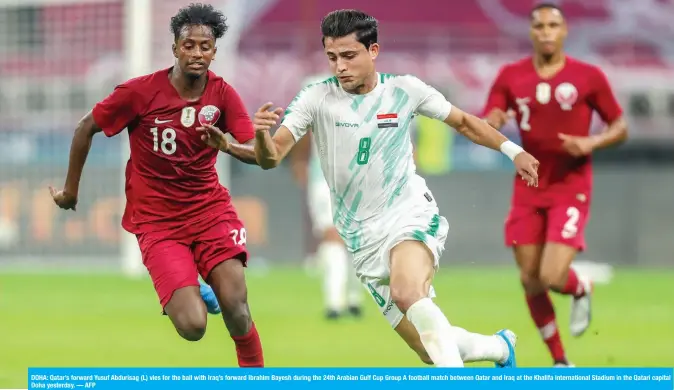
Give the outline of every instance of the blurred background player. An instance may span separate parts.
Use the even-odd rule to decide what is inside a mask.
[[[320,166],[320,162],[315,145],[311,138],[311,131],[306,136],[298,142],[290,156],[294,176],[301,188],[307,191],[307,198],[313,231],[319,241],[318,247],[314,258],[322,272],[324,300],[327,319],[336,319],[346,311],[351,315],[358,317],[361,315],[361,308],[363,288],[353,269],[352,261],[339,234],[334,226],[330,191]],[[331,76],[327,75],[323,77],[318,76],[307,79],[304,84],[306,86],[326,80]]]
[[[357,273],[390,325],[424,362],[441,367],[464,367],[464,361],[492,361],[499,367],[514,367],[516,335],[504,329],[491,336],[476,334],[450,324],[440,308],[431,300],[435,296],[432,284],[448,231],[447,219],[440,216],[436,203],[423,178],[416,174],[409,129],[413,116],[417,114],[444,121],[477,144],[500,150],[512,159],[518,172],[533,186],[537,183],[537,160],[482,121],[451,105],[439,92],[413,76],[400,76],[378,73],[375,68],[375,61],[379,53],[377,20],[361,11],[345,9],[331,12],[321,22],[324,50],[334,77],[304,88],[289,105],[281,125],[272,138],[269,132],[281,115],[281,108],[270,111],[271,103],[265,104],[256,112],[254,122],[256,133],[255,154],[261,167],[268,169],[276,167],[302,137],[311,129],[323,172],[331,191],[335,225],[353,258]]]
[[[99,103],[80,121],[73,137],[67,176],[63,191],[50,190],[54,201],[60,208],[75,210],[83,168],[95,134],[101,132],[110,138],[128,128],[131,153],[126,169],[126,208],[122,222],[123,228],[137,236],[144,264],[147,268],[163,308],[182,337],[190,341],[198,341],[205,335],[207,316],[203,298],[210,299],[208,292],[200,291],[199,275],[211,285],[220,304],[224,321],[235,344],[239,367],[260,367],[264,365],[260,340],[248,307],[244,268],[248,258],[245,229],[232,205],[228,190],[221,185],[215,167],[218,152],[206,145],[203,131],[218,123],[239,142],[253,142],[254,135],[251,121],[237,92],[221,78],[208,70],[216,52],[216,40],[224,35],[228,28],[225,16],[210,5],[192,4],[182,9],[171,19],[170,27],[174,37],[173,50],[176,65],[151,74],[132,79],[116,87],[110,95]]]
[[[492,86],[485,109],[486,121],[498,130],[510,119],[509,110],[514,110],[523,146],[540,160],[540,179],[538,187],[530,187],[520,180],[515,179],[511,208],[505,224],[505,243],[513,249],[531,315],[552,356],[555,366],[571,366],[563,348],[552,303],[548,294],[548,290],[573,297],[570,318],[570,329],[573,336],[581,336],[590,325],[593,282],[586,276],[578,274],[571,265],[577,253],[585,248],[585,227],[589,218],[592,195],[592,176],[591,155],[593,151],[622,142],[627,138],[627,127],[620,107],[603,72],[597,67],[567,56],[564,52],[563,47],[567,32],[567,25],[561,9],[552,4],[541,4],[532,9],[530,35],[533,42],[534,55],[504,66]],[[598,135],[589,135],[592,117],[595,110],[608,126]]]

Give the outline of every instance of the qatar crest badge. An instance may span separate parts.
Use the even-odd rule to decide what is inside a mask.
[[[576,102],[578,98],[578,91],[576,87],[570,83],[566,82],[561,84],[556,88],[555,93],[555,97],[561,108],[565,111],[570,111]]]
[[[220,110],[216,106],[210,105],[206,105],[200,109],[198,116],[199,123],[203,126],[206,125],[215,125],[218,121],[220,117]]]

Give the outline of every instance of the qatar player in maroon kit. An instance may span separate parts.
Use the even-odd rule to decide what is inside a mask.
[[[225,16],[210,5],[193,4],[180,10],[171,20],[171,29],[175,39],[173,50],[176,61],[173,67],[127,81],[119,86],[80,121],[74,136],[70,154],[70,164],[63,192],[51,190],[54,200],[61,208],[74,210],[82,171],[94,134],[101,131],[110,138],[128,128],[131,156],[126,167],[126,205],[122,226],[137,237],[144,263],[151,277],[163,308],[182,337],[191,341],[201,340],[206,330],[207,312],[199,291],[198,274],[212,287],[220,304],[225,323],[235,344],[240,367],[263,367],[263,357],[261,343],[248,307],[244,268],[248,258],[245,229],[232,205],[228,190],[220,185],[215,166],[218,151],[205,142],[205,132],[217,126],[230,133],[239,144],[252,143],[254,138],[252,123],[237,92],[228,83],[207,69],[216,53],[216,39],[221,38],[227,29]],[[222,113],[215,124],[200,124],[200,112],[214,107]],[[230,153],[245,162],[254,164],[256,160]]]
[[[597,67],[564,55],[563,43],[567,35],[567,27],[562,11],[553,4],[540,4],[533,9],[531,15],[531,35],[535,55],[503,67],[492,86],[484,112],[486,120],[496,128],[501,128],[514,113],[520,132],[523,146],[540,160],[538,187],[530,187],[520,180],[515,180],[511,208],[505,224],[505,244],[513,248],[531,315],[551,353],[555,367],[572,366],[566,357],[558,331],[555,314],[548,290],[572,297],[571,334],[578,337],[589,327],[591,314],[590,301],[593,286],[591,280],[577,273],[570,265],[577,253],[585,248],[584,230],[589,218],[592,198],[592,175],[591,154],[594,150],[617,144],[627,138],[627,127],[620,108],[603,72]],[[593,112],[597,112],[607,126],[599,135],[589,135]]]

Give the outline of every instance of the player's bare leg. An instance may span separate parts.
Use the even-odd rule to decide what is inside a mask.
[[[543,252],[540,273],[540,279],[547,287],[554,291],[564,295],[569,295],[573,297],[570,319],[570,324],[571,334],[575,336],[580,336],[586,331],[590,324],[591,318],[591,304],[592,284],[589,279],[578,275],[571,265],[577,253],[576,248],[560,243],[548,242]]]
[[[395,329],[425,363],[433,362],[437,367],[463,367],[463,361],[488,360],[506,364],[513,348],[508,346],[505,336],[485,336],[471,333],[451,325],[441,310],[428,296],[435,271],[433,255],[424,243],[417,241],[403,241],[392,249],[390,255],[390,286],[392,300],[405,316]],[[512,346],[515,342],[513,333]]]
[[[422,362],[429,365],[434,365],[433,361],[428,354],[420,338],[417,330],[413,324],[409,320],[405,315],[400,322],[394,329],[413,351],[417,353]]]
[[[518,245],[513,248],[516,261],[520,270],[520,280],[525,291],[527,304],[532,318],[543,340],[547,346],[555,364],[566,365],[568,363],[558,329],[554,307],[550,298],[547,288],[540,279],[541,262],[544,248],[543,244],[532,244],[528,245]]]
[[[463,367],[463,362],[456,341],[451,335],[451,325],[438,306],[428,297],[434,273],[434,261],[431,252],[422,242],[414,241],[403,241],[390,250],[390,280],[389,284],[392,300],[407,317],[419,334],[420,340],[429,356],[437,367]]]
[[[174,291],[171,298],[164,308],[164,311],[169,317],[180,336],[189,341],[199,341],[204,335],[206,330],[207,318],[207,310],[198,286],[187,286]]]
[[[529,245],[520,245],[513,247],[513,250],[520,273],[520,280],[525,292],[529,296],[533,296],[538,295],[546,291],[547,288],[540,279],[540,268],[543,250],[544,246],[539,244],[531,244]]]
[[[259,336],[251,316],[247,300],[247,288],[245,280],[244,267],[241,261],[237,259],[230,259],[215,266],[208,276],[208,283],[212,286],[220,304],[223,318],[226,326],[235,344],[239,367],[264,367],[262,347]]]

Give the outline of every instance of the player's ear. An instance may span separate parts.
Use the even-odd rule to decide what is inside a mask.
[[[379,53],[379,44],[377,43],[373,43],[372,45],[371,43],[369,50],[368,50],[372,60],[375,60],[377,57]]]
[[[213,48],[213,55],[212,60],[215,60],[216,58],[217,50],[217,46]]]
[[[178,58],[177,47],[176,43],[174,42],[172,45],[172,52],[174,57],[177,58]]]

